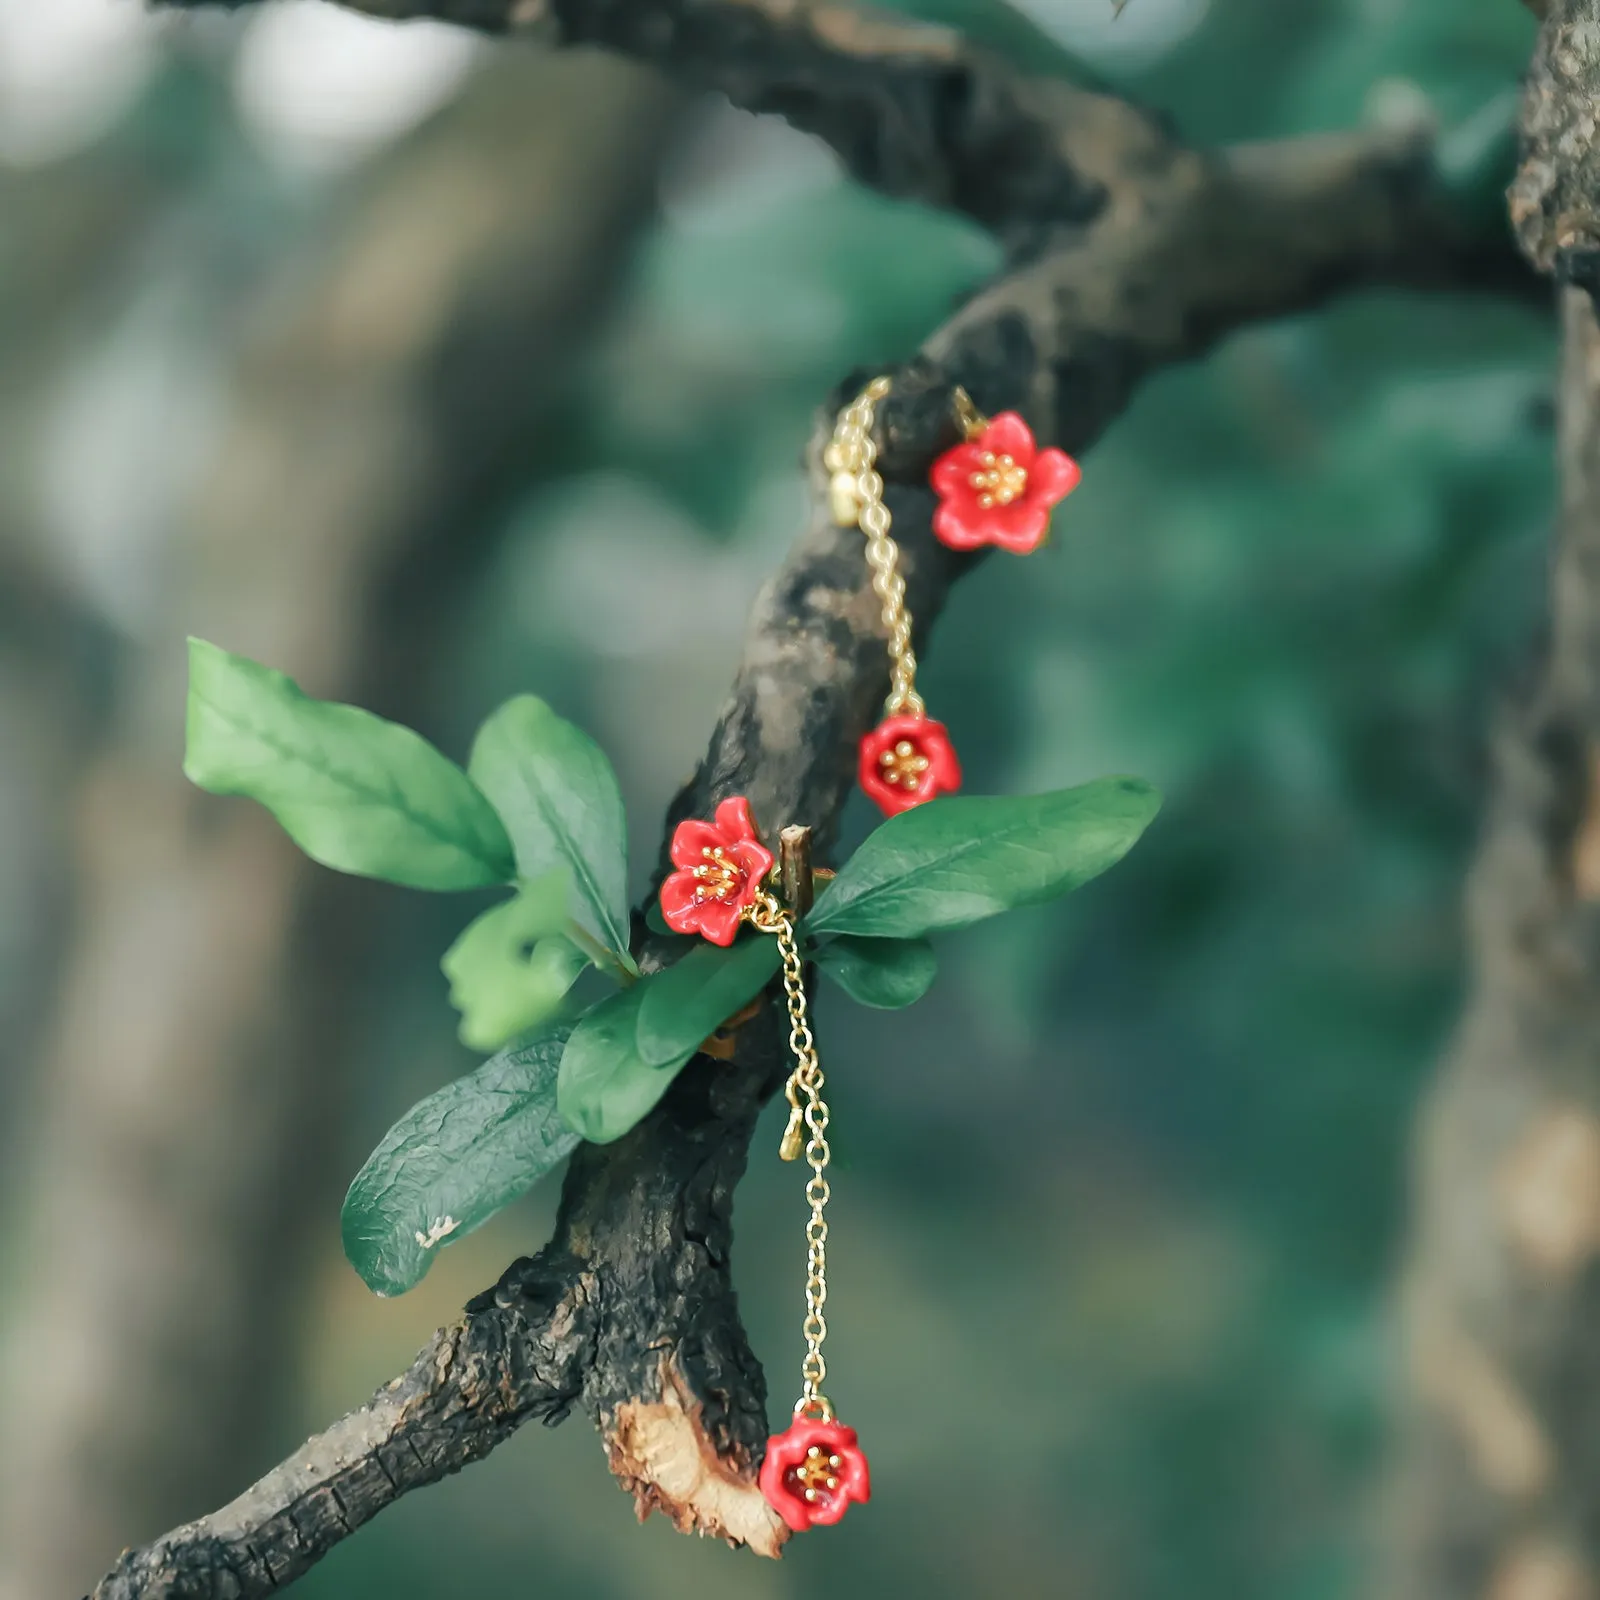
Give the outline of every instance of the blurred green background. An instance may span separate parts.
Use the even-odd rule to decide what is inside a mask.
[[[1203,366],[1159,376],[1105,439],[1038,559],[988,562],[959,590],[928,651],[923,687],[960,745],[971,791],[1039,789],[1118,770],[1147,776],[1169,797],[1159,824],[1123,866],[1073,899],[947,940],[935,992],[906,1014],[820,1001],[837,1118],[831,1388],[873,1455],[874,1505],[771,1565],[633,1521],[586,1423],[523,1432],[485,1464],[388,1512],[301,1583],[307,1600],[533,1591],[596,1600],[1009,1595],[1118,1600],[1327,1600],[1362,1593],[1378,1532],[1395,1361],[1390,1283],[1405,1216],[1404,1157],[1413,1110],[1461,987],[1459,904],[1494,697],[1532,636],[1551,504],[1552,324],[1534,311],[1483,300],[1376,296],[1236,337]],[[264,1075],[312,1061],[308,1093],[273,1125],[233,1111],[215,1166],[256,1163],[255,1205],[222,1218],[251,1254],[239,1317],[277,1330],[262,1349],[202,1338],[209,1381],[252,1392],[248,1422],[148,1408],[110,1445],[73,1400],[97,1391],[74,1307],[99,1306],[124,1388],[158,1396],[193,1376],[157,1323],[192,1316],[181,1235],[152,1258],[165,1286],[135,1337],[99,1276],[116,1208],[171,1186],[164,1161],[97,1155],[94,1205],[60,1198],[81,1103],[139,1102],[131,1122],[181,1130],[188,1099],[129,1077],[116,1030],[74,1034],[87,955],[120,969],[106,880],[161,820],[106,798],[106,762],[176,772],[183,632],[221,626],[186,598],[197,570],[251,650],[252,571],[207,538],[233,512],[208,473],[228,420],[283,376],[249,351],[342,244],[374,193],[417,219],[409,267],[457,225],[423,170],[440,129],[504,76],[528,70],[441,28],[386,28],[298,2],[252,18],[153,19],[121,0],[0,1],[0,1218],[0,1326],[13,1334],[0,1380],[54,1399],[1,1414],[0,1597],[78,1594],[127,1543],[212,1507],[403,1365],[432,1329],[548,1230],[555,1184],[444,1253],[425,1285],[398,1303],[372,1300],[339,1256],[338,1196],[368,1149],[407,1105],[465,1068],[436,959],[474,907],[371,885],[306,885],[267,1009],[306,1013]],[[798,456],[815,403],[849,369],[904,357],[998,258],[973,226],[862,192],[807,138],[709,102],[664,110],[671,136],[641,140],[645,202],[604,248],[618,282],[549,359],[489,327],[418,360],[443,415],[405,448],[461,458],[436,527],[331,609],[365,628],[344,653],[319,633],[305,687],[350,690],[459,753],[481,713],[530,688],[596,733],[621,771],[641,884],[667,800],[695,763],[737,658],[744,610],[803,515]],[[1511,0],[1130,0],[1032,0],[1062,62],[1164,109],[1196,141],[1256,138],[1348,126],[1425,98],[1454,126],[1515,89],[1533,23]],[[735,1277],[780,1408],[798,1360],[800,1194],[775,1158],[775,1123],[740,1194]],[[325,314],[322,350],[382,342],[406,292],[373,279]],[[1052,57],[1016,15],[970,0],[924,9],[1035,62]],[[233,485],[271,539],[297,503],[299,459]],[[539,112],[530,78],[528,128],[577,172],[591,159],[581,134]],[[183,822],[174,871],[208,847],[226,812]],[[174,1028],[229,997],[173,984]],[[407,508],[361,506],[375,543]],[[205,1178],[188,1172],[175,1206],[208,1207]]]

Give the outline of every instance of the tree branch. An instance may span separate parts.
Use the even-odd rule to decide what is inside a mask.
[[[1460,1595],[1589,1595],[1600,1573],[1600,1533],[1593,1506],[1600,1434],[1600,1349],[1594,1338],[1600,1234],[1600,635],[1600,329],[1587,296],[1568,290],[1559,441],[1564,503],[1551,588],[1551,633],[1538,677],[1500,717],[1488,817],[1467,893],[1472,986],[1462,1022],[1424,1108],[1415,1162],[1416,1213],[1404,1284],[1409,1377],[1392,1594],[1405,1600],[1453,1600]]]
[[[491,33],[515,32],[549,46],[596,46],[653,63],[684,84],[725,94],[736,106],[776,114],[826,140],[858,180],[891,194],[965,212],[999,231],[1011,223],[1086,221],[1102,201],[1094,182],[1080,176],[1068,152],[1066,111],[1076,98],[1103,99],[1059,80],[1025,77],[946,28],[813,0],[532,0],[356,0],[353,9],[384,18],[432,17]],[[1154,120],[1106,98],[1105,107],[1155,127]],[[168,0],[183,9],[209,4],[212,0]]]
[[[1542,272],[1600,293],[1600,131],[1593,112],[1600,95],[1600,7],[1595,0],[1551,0],[1537,9],[1543,21],[1525,85],[1521,124],[1523,161],[1509,196],[1512,221],[1525,254]]]
[[[459,0],[455,4],[366,6],[387,15],[437,14],[484,27],[526,26],[643,55],[754,108],[776,108],[828,138],[866,182],[969,210],[1006,234],[1012,266],[933,335],[880,409],[880,460],[922,648],[953,582],[971,565],[933,540],[927,465],[959,436],[950,396],[960,382],[985,410],[1024,408],[1042,439],[1081,452],[1114,420],[1144,373],[1196,355],[1243,322],[1315,307],[1335,291],[1371,283],[1501,287],[1519,281],[1507,240],[1466,226],[1421,134],[1381,132],[1201,154],[1180,144],[1142,111],[1061,83],[1025,82],[941,31],[776,0],[554,0],[551,6]],[[648,1119],[616,1145],[580,1147],[567,1173],[555,1238],[538,1257],[518,1262],[399,1379],[400,1406],[379,1397],[228,1508],[121,1559],[94,1600],[205,1600],[263,1595],[272,1555],[292,1528],[283,1574],[297,1573],[397,1495],[480,1457],[527,1415],[560,1416],[575,1396],[598,1423],[614,1468],[641,1508],[772,1554],[786,1535],[753,1483],[767,1430],[764,1381],[738,1319],[729,1270],[732,1200],[758,1113],[785,1073],[782,1038],[770,1009],[740,1031],[733,1061],[695,1060]],[[859,534],[829,521],[821,454],[836,405],[856,388],[854,374],[819,412],[810,449],[814,509],[809,526],[756,602],[733,690],[695,777],[672,805],[666,828],[734,793],[747,795],[768,836],[804,824],[825,859],[853,776],[855,747],[887,691],[886,655]],[[381,1463],[382,1491],[341,1497],[337,1517],[309,1509],[330,1481],[371,1486]],[[435,1450],[411,1452],[417,1408],[451,1419]],[[635,937],[644,967],[663,959],[639,920]],[[475,1365],[435,1357],[466,1340],[482,1355]],[[555,1367],[527,1357],[557,1345],[565,1352]],[[583,1325],[582,1338],[558,1339],[556,1323]],[[236,1565],[238,1547],[256,1552],[254,1567]]]
[[[548,47],[594,46],[647,62],[687,86],[721,93],[743,110],[774,113],[828,143],[857,181],[887,194],[965,213],[998,234],[1015,255],[1036,253],[1042,242],[1091,223],[1117,201],[1141,200],[1173,175],[1174,156],[1187,152],[1160,116],[1114,96],[1059,77],[1029,75],[948,28],[826,0],[346,0],[348,8],[388,19],[431,17],[486,32],[519,34]],[[1302,143],[1308,158],[1295,166],[1308,200],[1327,199],[1341,184],[1368,221],[1387,214],[1403,225],[1406,251],[1436,263],[1447,257],[1474,282],[1485,267],[1500,285],[1520,278],[1498,209],[1495,224],[1464,254],[1461,222],[1438,187],[1427,137],[1391,133]],[[255,0],[162,0],[190,10],[218,3],[237,9]],[[1442,237],[1422,226],[1417,203],[1431,187],[1431,222],[1442,225]],[[1343,209],[1329,219],[1312,218],[1313,232],[1352,217]],[[1293,240],[1282,233],[1260,241],[1269,254]],[[1329,168],[1308,159],[1318,149]],[[1258,191],[1246,181],[1241,198]]]
[[[1550,0],[1524,95],[1522,168],[1509,196],[1519,239],[1533,264],[1565,283],[1557,461],[1562,498],[1538,670],[1499,717],[1487,818],[1468,886],[1469,995],[1462,1019],[1423,1108],[1414,1162],[1415,1215],[1402,1288],[1409,1372],[1396,1491],[1395,1541],[1386,1592],[1404,1600],[1593,1595],[1600,1580],[1600,1528],[1593,1501],[1600,1462],[1600,1347],[1593,1336],[1600,1305],[1600,816],[1600,332],[1593,297],[1600,284],[1600,156],[1593,111],[1600,80],[1600,5],[1594,0]]]

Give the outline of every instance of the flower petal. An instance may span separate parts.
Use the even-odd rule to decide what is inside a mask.
[[[745,839],[730,843],[726,848],[726,858],[736,863],[744,873],[747,879],[740,897],[740,904],[747,904],[754,900],[765,878],[772,868],[774,859],[772,853],[754,839]]]
[[[971,476],[982,468],[981,457],[983,448],[973,443],[964,443],[954,447],[936,459],[929,470],[929,482],[936,494],[945,499],[965,497],[971,498],[974,494],[970,481]]]
[[[1029,473],[1028,501],[1037,500],[1047,505],[1054,505],[1072,491],[1082,479],[1082,472],[1077,462],[1064,452],[1054,449],[1047,449],[1039,453]]]
[[[995,416],[976,443],[982,450],[999,455],[1009,454],[1016,464],[1026,469],[1032,468],[1036,453],[1036,444],[1031,430],[1019,413],[1008,411]]]
[[[781,1435],[768,1441],[768,1449],[759,1474],[759,1485],[763,1495],[792,1531],[804,1531],[811,1526],[811,1508],[787,1481],[787,1475],[799,1461],[790,1459]]]
[[[715,815],[715,825],[724,845],[743,840],[754,840],[758,837],[750,815],[748,799],[743,796],[734,796],[723,800],[718,806]]]
[[[964,500],[944,500],[936,510],[932,520],[933,533],[946,547],[960,551],[975,550],[990,542],[988,527],[993,511],[979,507],[970,495]]]
[[[725,843],[722,834],[711,824],[695,819],[680,822],[674,832],[670,853],[674,865],[680,868],[688,868],[699,864],[703,860],[702,850],[715,848]]]
[[[1026,498],[1004,508],[995,508],[988,527],[989,537],[994,544],[1012,553],[1027,554],[1035,550],[1042,541],[1050,521],[1050,507]]]
[[[691,872],[680,870],[669,875],[662,883],[659,896],[663,916],[669,926],[682,933],[689,933],[696,930],[698,904],[695,899],[696,881]]]
[[[698,931],[708,940],[720,946],[726,947],[732,944],[741,922],[740,907],[737,903],[707,900],[700,903],[698,911]]]
[[[812,1526],[830,1526],[838,1523],[848,1511],[851,1502],[848,1496],[842,1493],[835,1492],[821,1495],[817,1501],[808,1504]]]
[[[867,1503],[870,1499],[870,1472],[866,1456],[855,1444],[848,1449],[838,1452],[841,1456],[841,1465],[838,1470],[843,1496],[856,1503]]]

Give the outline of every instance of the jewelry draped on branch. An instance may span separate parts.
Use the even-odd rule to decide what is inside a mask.
[[[961,788],[961,769],[945,725],[929,717],[915,683],[917,664],[911,641],[912,620],[905,604],[906,589],[881,476],[876,469],[877,449],[873,434],[877,406],[891,392],[889,377],[874,378],[839,415],[823,461],[830,473],[830,510],[839,526],[859,526],[866,538],[866,558],[879,602],[890,662],[890,688],[881,722],[859,742],[858,775],[862,788],[888,816]],[[933,516],[933,533],[949,548],[969,552],[991,545],[1022,555],[1037,549],[1045,538],[1052,509],[1082,478],[1077,464],[1060,449],[1038,449],[1028,424],[1014,411],[987,419],[959,386],[953,396],[965,439],[934,461],[928,478],[940,502]]]
[[[675,831],[670,853],[676,870],[663,882],[660,897],[663,918],[672,929],[728,946],[742,924],[777,939],[790,1028],[788,1041],[794,1064],[785,1086],[790,1115],[779,1152],[784,1161],[804,1158],[811,1172],[805,1190],[809,1213],[804,1229],[807,1248],[802,1385],[790,1427],[769,1440],[760,1476],[763,1495],[793,1531],[838,1522],[850,1505],[870,1499],[870,1471],[854,1431],[838,1422],[822,1386],[826,1379],[827,1223],[830,1110],[823,1096],[824,1078],[810,1022],[803,961],[796,932],[796,912],[778,897],[773,855],[760,841],[744,796],[721,801],[712,822],[685,820]]]
[[[825,1386],[830,1113],[809,1008],[797,921],[805,906],[786,905],[777,892],[774,856],[757,834],[746,797],[722,799],[712,821],[688,820],[677,825],[669,852],[674,868],[660,887],[661,912],[669,928],[729,947],[745,926],[778,942],[793,1064],[784,1088],[790,1111],[779,1156],[808,1165],[802,1385],[790,1426],[769,1440],[758,1480],[766,1499],[793,1531],[837,1522],[852,1504],[870,1499],[870,1469],[853,1430],[838,1421]],[[888,377],[876,377],[840,414],[826,452],[832,514],[842,526],[859,526],[887,640],[891,683],[881,723],[859,743],[861,786],[890,816],[960,787],[960,767],[944,726],[929,717],[917,687],[912,621],[873,435],[877,406],[891,391]],[[1038,450],[1026,424],[1014,412],[986,419],[959,387],[954,398],[965,440],[933,462],[929,479],[940,501],[933,520],[934,534],[949,547],[968,551],[990,544],[1018,552],[1032,551],[1044,538],[1052,507],[1078,483],[1078,467],[1059,450]]]

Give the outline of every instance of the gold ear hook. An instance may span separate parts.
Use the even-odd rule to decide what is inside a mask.
[[[967,439],[971,441],[988,428],[990,419],[980,411],[962,386],[958,385],[953,388],[952,398],[955,411]]]

